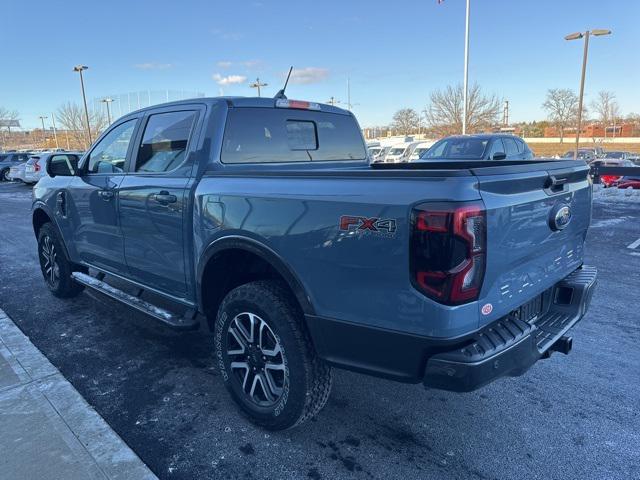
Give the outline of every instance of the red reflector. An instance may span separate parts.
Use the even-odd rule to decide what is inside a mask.
[[[435,211],[427,212],[423,211],[418,214],[416,226],[417,229],[422,231],[443,232],[448,232],[448,225],[449,213],[447,212]]]

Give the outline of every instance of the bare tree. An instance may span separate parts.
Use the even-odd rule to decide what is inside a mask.
[[[426,110],[426,116],[429,127],[438,135],[447,135],[461,133],[462,129],[463,107],[463,88],[461,84],[456,86],[448,86],[443,90],[436,90],[430,94],[430,103]],[[484,94],[478,85],[474,83],[469,90],[466,122],[467,126],[467,132],[472,133],[488,129],[494,126],[498,120],[502,102],[498,96]]]
[[[546,100],[541,106],[548,112],[548,118],[558,130],[560,134],[561,144],[564,137],[564,129],[577,121],[577,117],[579,101],[577,96],[571,89],[548,89]],[[583,106],[583,118],[587,108]]]
[[[400,134],[407,135],[418,129],[420,124],[420,118],[418,113],[414,110],[410,108],[404,108],[397,111],[394,115],[391,127],[399,132]]]
[[[600,91],[596,99],[591,102],[591,107],[598,116],[598,118],[605,128],[607,126],[612,122],[614,122],[620,118],[620,110],[614,93],[609,91]]]
[[[20,117],[18,111],[14,110],[10,110],[6,108],[0,106],[0,120],[16,120]]]
[[[88,148],[89,144],[87,135],[85,114],[83,108],[78,104],[69,102],[59,107],[55,115],[57,122],[62,129],[66,130],[73,145],[77,148]],[[101,112],[93,110],[89,110],[89,121],[94,139],[109,125],[106,116]]]

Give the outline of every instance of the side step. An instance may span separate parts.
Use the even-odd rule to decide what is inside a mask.
[[[72,272],[72,278],[77,282],[83,285],[131,307],[148,315],[169,326],[174,329],[185,330],[195,330],[199,328],[199,323],[193,310],[188,310],[184,316],[179,316],[139,298],[114,287],[99,279],[80,272]]]

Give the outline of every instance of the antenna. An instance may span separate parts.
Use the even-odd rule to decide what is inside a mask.
[[[276,94],[274,98],[279,99],[287,99],[286,94],[285,96],[285,91],[287,87],[289,79],[293,69],[293,66],[291,66],[289,71],[283,88]]]

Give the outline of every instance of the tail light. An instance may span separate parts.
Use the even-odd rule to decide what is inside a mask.
[[[419,205],[412,210],[412,224],[410,254],[411,279],[414,287],[429,297],[441,303],[453,305],[477,300],[483,281],[486,263],[486,213],[482,203],[427,203]]]
[[[39,172],[41,169],[39,162],[39,160],[35,162],[33,166],[34,166],[34,170],[35,172]]]

